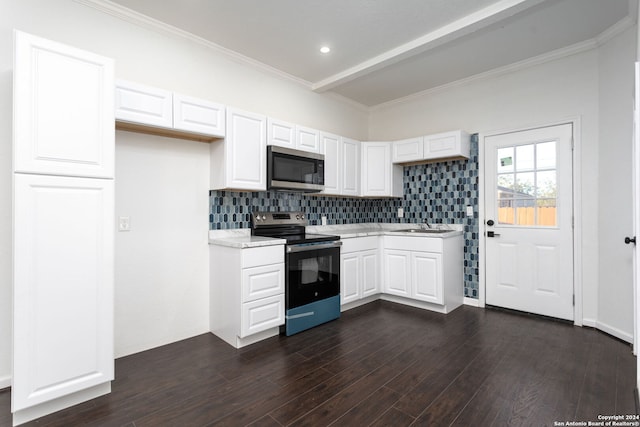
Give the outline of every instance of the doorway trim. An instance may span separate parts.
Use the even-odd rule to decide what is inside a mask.
[[[561,120],[534,124],[520,127],[481,132],[478,133],[478,213],[479,261],[478,307],[485,307],[486,303],[486,239],[485,234],[486,230],[485,217],[485,173],[484,169],[485,155],[485,146],[484,141],[486,137],[565,124],[572,124],[573,148],[572,156],[573,170],[572,174],[573,184],[572,196],[573,200],[573,249],[574,253],[573,272],[575,302],[574,307],[574,325],[583,327],[583,299],[582,266],[582,233],[581,196],[582,192],[581,171],[581,123],[581,116],[574,116]],[[592,325],[589,321],[586,326],[596,327],[594,320]]]

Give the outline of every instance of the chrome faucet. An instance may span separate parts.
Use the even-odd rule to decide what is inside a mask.
[[[431,225],[426,218],[425,218],[423,223],[419,223],[420,229],[427,229],[425,228],[431,229],[432,227]]]

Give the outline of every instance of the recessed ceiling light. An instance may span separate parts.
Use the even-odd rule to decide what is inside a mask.
[[[326,46],[324,46],[320,48],[320,52],[324,54],[326,54],[330,52],[331,51],[330,47]]]

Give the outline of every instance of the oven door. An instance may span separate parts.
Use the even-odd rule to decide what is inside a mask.
[[[302,306],[332,297],[339,296],[340,292],[340,241],[311,244],[288,245],[286,258],[286,308],[290,309]]]

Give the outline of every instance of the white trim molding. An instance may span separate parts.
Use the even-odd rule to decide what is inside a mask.
[[[164,34],[175,36],[195,42],[219,53],[223,54],[237,62],[251,66],[262,71],[304,86],[308,89],[312,89],[312,83],[303,79],[299,78],[259,61],[241,54],[237,52],[183,30],[130,9],[108,0],[74,0],[75,2],[92,8],[120,19],[141,27]]]
[[[464,297],[463,302],[464,306],[465,305],[476,307],[481,307],[480,304],[479,299],[467,297]]]
[[[619,339],[632,344],[633,342],[633,335],[614,327],[599,321],[595,324],[595,328],[601,331]]]

